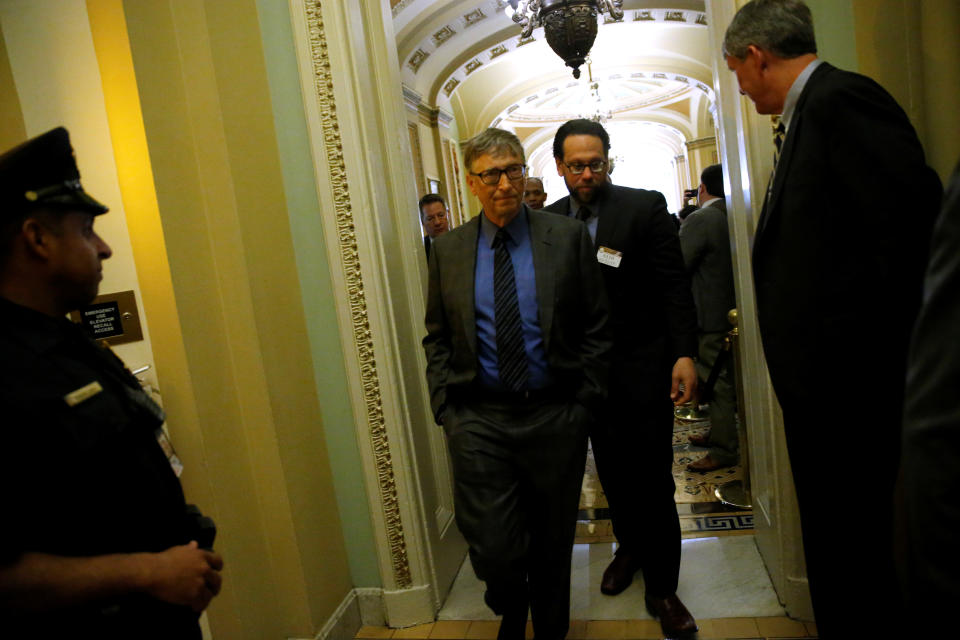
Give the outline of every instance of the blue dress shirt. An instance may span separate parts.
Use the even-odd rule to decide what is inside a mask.
[[[510,238],[506,244],[514,270],[524,344],[528,362],[528,389],[533,390],[549,387],[552,382],[548,366],[539,318],[539,309],[536,293],[536,280],[528,221],[527,206],[523,205],[522,210],[505,228]],[[493,242],[499,228],[481,212],[475,276],[475,308],[479,383],[485,387],[498,390],[506,390],[499,377],[496,343],[494,292],[494,255]]]

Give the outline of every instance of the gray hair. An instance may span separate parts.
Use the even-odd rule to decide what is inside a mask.
[[[472,171],[473,162],[482,155],[486,154],[495,155],[503,155],[512,154],[525,163],[525,155],[522,145],[516,135],[508,131],[495,128],[489,128],[464,143],[462,150],[465,165],[468,171]]]
[[[723,43],[724,54],[743,60],[747,56],[748,45],[754,45],[781,58],[789,59],[817,52],[813,23],[812,13],[802,0],[752,0],[738,10],[726,31]]]

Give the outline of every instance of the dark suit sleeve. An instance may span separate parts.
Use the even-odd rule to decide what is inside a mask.
[[[926,610],[952,606],[960,597],[960,555],[943,551],[953,548],[960,525],[960,500],[956,491],[960,478],[960,403],[957,392],[960,387],[960,243],[960,171],[954,174],[944,209],[935,228],[931,259],[925,282],[924,303],[914,331],[907,378],[902,460],[909,563],[907,586],[912,602]]]
[[[581,360],[583,375],[581,387],[577,394],[577,401],[596,412],[607,395],[608,374],[610,354],[612,347],[612,339],[609,323],[609,306],[601,273],[597,259],[593,241],[586,226],[581,224],[580,229],[578,257],[581,280],[583,323],[584,333],[581,345]]]
[[[926,166],[923,149],[907,116],[893,98],[873,80],[856,74],[843,73],[830,77],[835,80],[828,90],[812,96],[805,115],[811,121],[802,124],[804,135],[820,135],[817,148],[824,150],[824,156],[811,161],[826,164],[819,184],[798,183],[798,187],[819,191],[826,207],[835,211],[833,220],[822,220],[831,227],[820,231],[821,242],[828,244],[823,253],[832,257],[831,275],[823,281],[828,293],[822,304],[836,307],[855,290],[865,297],[898,300],[891,312],[904,314],[893,325],[909,329],[917,303],[918,283],[922,278],[933,220],[940,208],[942,188],[934,171]],[[851,238],[856,238],[855,247],[849,247]],[[908,336],[895,336],[899,340],[906,340]],[[843,261],[858,260],[860,265]]]
[[[441,292],[440,253],[434,245],[428,261],[429,280],[426,305],[425,324],[427,333],[422,342],[427,360],[426,375],[434,418],[437,424],[442,424],[442,416],[446,403],[447,381],[452,351],[451,333],[448,326]]]
[[[690,278],[686,269],[676,226],[671,220],[664,197],[658,192],[652,192],[654,196],[646,247],[644,253],[652,264],[657,286],[661,294],[665,309],[670,352],[674,359],[685,356],[692,357],[697,356],[697,317],[692,295]]]

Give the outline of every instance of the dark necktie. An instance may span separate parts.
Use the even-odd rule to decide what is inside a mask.
[[[781,153],[783,141],[785,136],[785,127],[783,122],[779,121],[778,125],[774,130],[774,136],[775,152],[773,165],[775,170],[779,161]]]
[[[586,222],[591,215],[590,209],[585,206],[581,206],[577,214],[577,219],[581,221]]]
[[[774,161],[762,206],[756,234],[758,236],[765,226],[767,216],[766,213],[767,204],[772,190],[778,162],[780,158],[783,142],[785,135],[785,126],[782,120],[778,116],[774,116],[777,125],[773,130],[773,139],[775,147]]]
[[[528,378],[528,367],[524,343],[515,278],[511,258],[506,245],[509,235],[502,227],[496,234],[493,245],[494,251],[494,302],[496,342],[500,380],[509,390],[518,391],[525,389]]]

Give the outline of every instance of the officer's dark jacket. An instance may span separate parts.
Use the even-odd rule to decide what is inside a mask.
[[[194,537],[188,523],[182,489],[155,437],[164,416],[117,357],[88,338],[81,328],[67,321],[53,318],[0,298],[0,486],[4,515],[0,533],[0,563],[14,562],[19,554],[32,551],[68,556],[83,556],[161,550],[190,541]],[[76,610],[21,619],[0,609],[0,637],[15,637],[8,632],[22,625],[29,637],[47,637],[61,630],[70,632],[58,637],[120,637],[199,637],[195,616],[188,610],[139,597],[89,606]],[[92,394],[78,402],[85,394],[68,395],[86,387]]]

